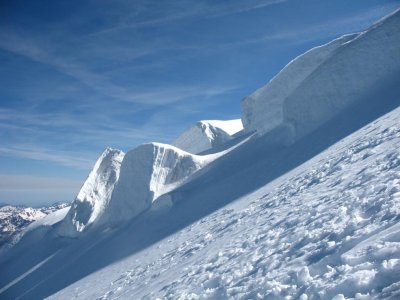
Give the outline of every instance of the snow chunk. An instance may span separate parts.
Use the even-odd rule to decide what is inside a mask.
[[[98,219],[104,212],[109,204],[114,187],[119,177],[121,163],[124,156],[123,151],[107,148],[101,155],[95,164],[92,170],[73,203],[65,218],[60,226],[58,233],[63,236],[71,237],[75,237]]]
[[[314,48],[293,60],[277,75],[270,82],[243,100],[242,105],[244,127],[246,132],[257,131],[260,135],[265,134],[278,127],[286,137],[285,142],[291,143],[314,130],[347,108],[354,103],[367,100],[368,96],[379,91],[383,91],[388,83],[387,79],[398,81],[398,74],[400,70],[400,62],[399,58],[400,48],[400,10],[375,25],[368,30],[359,34],[346,35],[322,46]],[[380,97],[375,97],[374,101],[381,101]]]
[[[304,266],[303,268],[298,271],[297,275],[297,279],[299,283],[303,285],[307,283],[308,281],[312,280],[312,277],[310,275],[309,270],[307,266]]]
[[[221,121],[219,120],[209,120],[199,121],[181,134],[172,144],[173,145],[181,149],[191,153],[197,154],[222,144],[232,139],[232,136],[242,130],[244,129],[240,119],[236,119],[234,120]]]

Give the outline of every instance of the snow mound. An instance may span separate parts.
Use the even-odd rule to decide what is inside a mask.
[[[182,133],[172,144],[173,145],[181,149],[191,153],[197,154],[223,144],[232,139],[232,136],[242,130],[244,129],[240,119],[236,119],[234,120],[221,121],[219,120],[209,120],[199,121]]]
[[[151,207],[152,203],[161,195],[170,191],[182,183],[192,174],[204,166],[208,161],[207,157],[196,156],[170,145],[158,143],[144,144],[130,151],[126,154],[122,164],[120,178],[114,190],[110,205],[101,224],[113,224],[132,219],[144,211]]]
[[[398,10],[362,33],[343,36],[325,45],[314,48],[293,60],[277,75],[267,84],[243,100],[242,105],[243,114],[242,119],[246,132],[257,131],[260,136],[278,127],[286,137],[286,142],[290,143],[300,138],[314,130],[355,103],[362,101],[380,101],[380,97],[368,97],[373,94],[377,95],[386,92],[385,87],[389,81],[393,85],[393,80],[399,83],[400,63],[399,57],[400,49],[400,11]]]
[[[98,219],[104,212],[109,204],[114,187],[119,178],[120,168],[124,155],[123,151],[107,148],[98,159],[88,177],[77,196],[59,228],[59,233],[61,236],[74,237],[84,230]]]

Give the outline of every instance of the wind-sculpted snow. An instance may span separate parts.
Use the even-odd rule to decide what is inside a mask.
[[[51,297],[55,299],[86,298],[111,299],[330,299],[397,299],[400,295],[400,152],[400,108],[341,141],[291,172],[234,203],[186,227],[149,248],[80,281]]]
[[[148,143],[140,146],[130,151],[125,155],[120,151],[107,148],[97,161],[92,171],[72,205],[70,210],[58,229],[58,235],[69,237],[77,237],[82,232],[91,227],[107,227],[116,225],[132,219],[151,207],[153,203],[158,197],[176,187],[192,174],[214,159],[215,155],[198,156],[188,153],[173,146],[159,143]],[[171,201],[164,198],[165,203]]]
[[[204,166],[207,162],[210,156],[202,157],[190,154],[175,147],[170,145],[158,143],[148,143],[140,146],[128,152],[125,157],[122,164],[119,182],[117,184],[113,193],[110,205],[101,223],[110,224],[117,223],[132,219],[144,211],[151,207],[152,203],[161,195],[171,190],[180,184],[192,174]]]
[[[397,12],[363,33],[346,36],[310,51],[292,62],[264,88],[258,91],[244,101],[244,122],[247,134],[239,135],[225,144],[195,155],[170,145],[155,143],[142,145],[124,155],[120,151],[107,150],[98,161],[66,217],[60,225],[64,210],[41,220],[6,255],[0,255],[0,298],[25,299],[187,299],[400,299],[400,122],[399,17]],[[201,138],[214,135],[210,130],[197,134],[189,132],[182,140],[194,153],[209,145]],[[97,228],[75,239],[60,238],[57,232],[69,236],[76,236],[90,228]],[[248,134],[257,129],[259,135]]]
[[[63,236],[75,237],[103,215],[109,204],[114,187],[119,177],[121,163],[124,156],[123,151],[107,148],[100,156],[73,203],[72,204],[70,209],[59,228],[59,234]]]
[[[242,106],[244,127],[247,132],[256,131],[260,134],[264,134],[276,128],[280,128],[284,143],[289,144],[316,129],[330,119],[343,111],[353,104],[359,102],[366,103],[370,101],[379,102],[389,90],[392,94],[396,87],[396,97],[400,96],[400,30],[400,10],[393,14],[362,33],[344,36],[325,45],[314,48],[290,62],[285,68],[266,85],[244,99]]]
[[[192,153],[197,154],[223,144],[232,139],[234,134],[238,133],[240,131],[244,129],[240,119],[235,120],[222,121],[216,120],[210,120],[200,121],[182,133],[172,144],[173,145],[185,151]]]

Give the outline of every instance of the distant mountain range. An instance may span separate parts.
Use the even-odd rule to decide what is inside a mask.
[[[5,204],[0,204],[0,248],[13,241],[13,238],[19,233],[25,229],[28,225],[37,220],[41,219],[47,215],[55,211],[70,206],[66,203],[57,203],[51,205],[38,208],[27,207],[23,206],[16,206]]]

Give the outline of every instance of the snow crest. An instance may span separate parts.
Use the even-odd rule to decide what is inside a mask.
[[[77,196],[65,218],[59,228],[59,234],[62,236],[75,237],[98,219],[104,212],[108,206],[115,185],[119,178],[120,168],[124,155],[123,151],[107,148],[99,158]]]
[[[181,134],[172,144],[173,145],[181,149],[191,153],[197,154],[223,144],[233,138],[232,136],[242,130],[244,129],[240,119],[236,119],[234,120],[221,121],[219,120],[209,120],[199,121]]]
[[[267,84],[243,100],[242,105],[243,114],[242,118],[246,133],[256,131],[261,135],[267,133],[276,128],[282,128],[282,134],[287,136],[286,140],[289,144],[314,130],[353,104],[360,101],[369,101],[369,95],[385,91],[384,85],[388,79],[399,81],[400,63],[399,57],[400,49],[400,12],[398,11],[391,15],[360,34],[353,34],[344,36],[325,45],[314,48],[290,62],[286,67]],[[376,97],[371,101],[379,101],[380,97]]]

